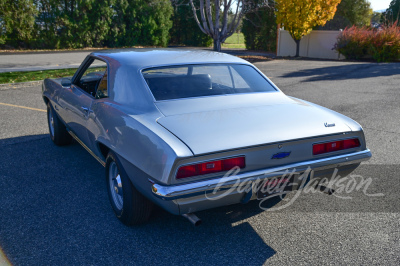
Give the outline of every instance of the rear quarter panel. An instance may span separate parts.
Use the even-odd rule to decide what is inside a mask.
[[[52,104],[58,102],[61,95],[61,91],[62,87],[60,83],[60,80],[50,79],[46,79],[43,81],[42,88],[42,97],[44,98],[45,102],[49,99]]]
[[[63,97],[63,90],[66,90],[67,88],[62,87],[61,83],[61,79],[45,79],[42,86],[42,97],[47,105],[47,101],[49,101],[51,105],[61,119],[64,123],[67,115],[66,110],[60,107],[61,106],[63,105],[62,101],[66,101]]]
[[[147,174],[154,182],[158,182],[164,184],[168,184],[170,172],[177,158],[192,156],[193,155],[189,148],[168,131],[156,123],[156,119],[161,116],[157,110],[143,112],[138,110],[128,109],[116,103],[103,101],[93,105],[92,108],[98,126],[98,130],[95,137],[95,141],[104,145],[115,152],[125,160]],[[132,181],[135,185],[135,177],[131,176]],[[101,152],[99,148],[96,153],[101,156]]]

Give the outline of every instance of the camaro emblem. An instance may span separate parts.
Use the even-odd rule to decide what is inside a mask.
[[[279,153],[272,155],[271,159],[282,159],[287,157],[290,156],[291,152],[283,152]]]
[[[335,123],[324,123],[325,127],[334,127],[335,125]]]

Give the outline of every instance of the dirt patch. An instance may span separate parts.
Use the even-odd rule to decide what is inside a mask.
[[[273,58],[265,56],[253,55],[237,55],[237,57],[241,58],[251,63],[253,63],[269,61],[273,60]]]

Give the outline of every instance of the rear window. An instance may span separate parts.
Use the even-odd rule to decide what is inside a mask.
[[[252,67],[247,65],[231,64],[202,64],[198,65],[172,66],[153,68],[143,70],[142,73],[150,89],[156,100],[164,100],[219,95],[246,93],[269,92],[276,91],[274,87],[261,75]]]

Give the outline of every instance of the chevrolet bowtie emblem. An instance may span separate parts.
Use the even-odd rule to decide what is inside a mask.
[[[290,156],[291,152],[283,152],[279,153],[272,155],[271,159],[282,159],[287,157]]]

